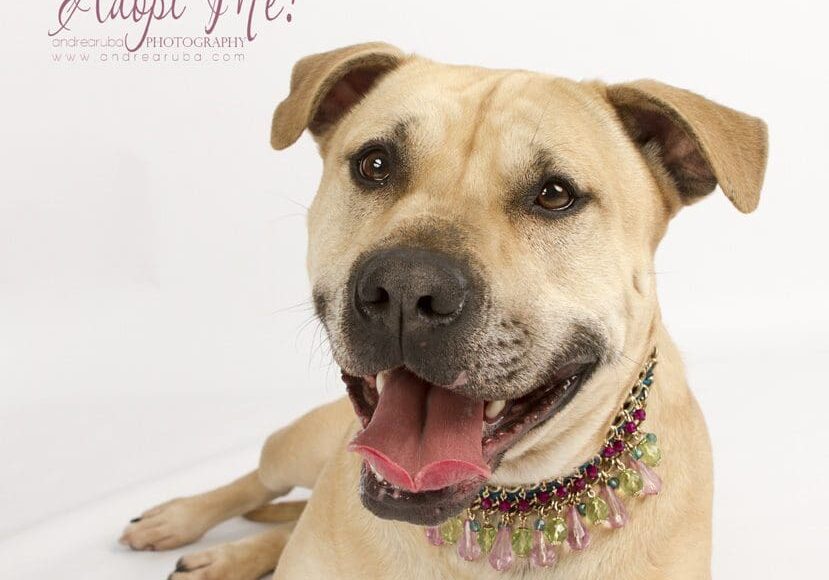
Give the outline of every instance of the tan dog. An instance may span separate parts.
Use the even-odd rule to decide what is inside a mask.
[[[348,47],[302,59],[294,69],[289,97],[276,109],[271,142],[276,149],[287,148],[308,128],[318,141],[324,162],[322,181],[309,215],[310,238],[308,264],[317,313],[324,323],[360,421],[346,398],[316,410],[268,438],[258,469],[227,487],[153,508],[126,529],[122,540],[135,549],[169,549],[194,541],[220,521],[261,508],[252,516],[286,522],[259,536],[184,557],[171,579],[254,579],[276,567],[275,578],[435,578],[698,579],[710,577],[712,471],[708,437],[700,410],[687,386],[679,354],[662,326],[653,273],[654,252],[675,213],[719,187],[742,213],[756,208],[765,168],[767,141],[764,123],[686,91],[648,80],[609,86],[596,82],[581,83],[530,72],[442,65],[379,43]],[[463,562],[451,548],[429,546],[419,524],[434,524],[466,509],[484,479],[495,484],[524,484],[565,475],[600,450],[609,425],[655,345],[660,352],[655,386],[648,403],[648,429],[657,432],[666,457],[658,469],[666,486],[658,497],[628,501],[629,523],[623,530],[594,529],[592,546],[580,555],[563,549],[555,568],[538,570],[521,561],[506,573],[496,573],[485,561]],[[298,485],[314,490],[303,513],[297,504],[264,505]],[[378,483],[359,455],[345,449],[366,424],[354,447],[370,458],[384,483]],[[558,386],[569,376],[576,382],[566,394]],[[536,405],[538,392],[555,394]],[[511,429],[498,431],[505,416]]]

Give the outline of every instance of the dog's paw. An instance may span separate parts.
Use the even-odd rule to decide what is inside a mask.
[[[262,571],[255,554],[248,554],[245,544],[225,544],[200,552],[186,555],[177,562],[175,571],[168,576],[168,580],[255,580],[261,577]]]
[[[209,512],[198,498],[184,498],[173,500],[146,511],[140,517],[133,519],[123,532],[119,542],[135,550],[170,550],[191,543],[201,538],[213,523],[210,519]]]

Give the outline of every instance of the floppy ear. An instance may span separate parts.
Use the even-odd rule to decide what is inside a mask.
[[[271,135],[271,143],[274,148],[281,150],[293,144],[307,127],[318,138],[322,136],[340,120],[351,108],[359,102],[381,76],[398,66],[404,58],[403,53],[395,47],[384,43],[368,43],[343,48],[306,57],[297,62],[293,69],[289,95],[277,108],[274,114]]]
[[[766,125],[762,120],[717,104],[697,94],[650,80],[640,80],[636,82],[607,86],[607,94],[633,141],[639,145],[650,160],[659,164],[670,177],[684,203],[688,204],[713,191],[717,184],[736,208],[745,213],[751,212],[757,207],[765,170],[768,146]]]

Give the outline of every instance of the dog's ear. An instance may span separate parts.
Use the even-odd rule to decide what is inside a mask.
[[[712,191],[718,184],[734,206],[744,213],[752,212],[758,205],[767,159],[767,131],[765,123],[761,120],[720,105],[694,93],[650,80],[640,80],[636,82],[607,86],[608,98],[617,111],[632,140],[639,145],[650,162],[657,165],[657,170],[667,173],[683,203],[692,203]]]
[[[277,108],[274,114],[271,135],[271,143],[274,148],[281,150],[293,144],[307,127],[318,138],[322,137],[355,105],[362,99],[380,77],[397,67],[405,58],[403,53],[395,47],[384,43],[365,43],[306,57],[297,62],[293,69],[289,95]]]

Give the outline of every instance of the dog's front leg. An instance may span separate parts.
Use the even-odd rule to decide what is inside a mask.
[[[203,536],[205,532],[225,520],[249,512],[278,496],[263,485],[254,471],[229,484],[205,493],[171,500],[143,512],[140,517],[133,519],[124,531],[120,542],[136,550],[170,550],[194,542]]]
[[[258,472],[261,482],[269,489],[279,495],[284,495],[296,486],[313,488],[322,469],[332,456],[339,450],[344,449],[344,438],[355,420],[355,416],[348,398],[344,397],[331,403],[318,407],[288,426],[278,431],[269,437],[262,450]]]
[[[287,493],[295,486],[312,488],[321,469],[342,442],[347,430],[355,417],[347,399],[343,398],[313,410],[293,423],[270,436],[263,449],[259,468],[227,485],[202,494],[172,500],[148,510],[133,520],[125,530],[120,541],[136,550],[168,550],[194,542],[214,526],[230,518],[250,512]],[[268,520],[271,516],[263,511],[261,517]],[[279,520],[283,521],[285,513],[279,513]]]

